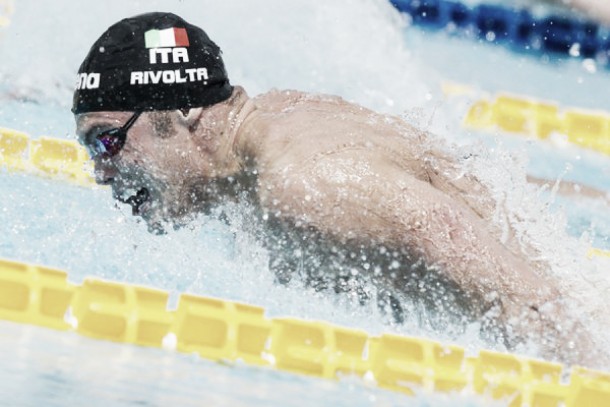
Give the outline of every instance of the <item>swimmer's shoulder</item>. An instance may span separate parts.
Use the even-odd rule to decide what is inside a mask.
[[[258,110],[265,111],[282,112],[286,112],[302,110],[328,110],[326,111],[342,110],[346,112],[351,111],[363,111],[367,109],[354,103],[350,102],[339,96],[335,95],[320,93],[313,93],[290,89],[283,90],[273,89],[255,97],[254,96],[253,101],[256,105]]]

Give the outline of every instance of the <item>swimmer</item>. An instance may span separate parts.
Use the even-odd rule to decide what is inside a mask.
[[[362,253],[391,253],[387,268],[362,268],[341,274],[334,288],[351,285],[350,275],[368,272],[399,291],[431,273],[437,273],[503,328],[508,343],[537,342],[544,357],[592,366],[602,360],[581,323],[568,315],[569,305],[548,270],[533,248],[522,245],[513,234],[503,234],[493,223],[494,202],[485,186],[472,175],[464,174],[458,161],[430,142],[430,137],[397,117],[379,114],[334,96],[308,94],[297,91],[274,91],[251,98],[242,87],[230,84],[218,46],[201,29],[170,13],[149,13],[122,20],[109,28],[94,44],[79,70],[73,105],[79,139],[94,160],[96,181],[112,188],[114,198],[131,206],[133,214],[145,220],[152,232],[161,233],[168,225],[181,226],[221,202],[246,200],[259,209],[259,219],[290,235],[298,230],[287,257],[294,259],[313,242],[326,242],[329,256],[349,261],[337,248],[355,248]],[[411,265],[401,272],[394,257],[408,260]],[[424,263],[425,273],[415,273],[416,266]]]

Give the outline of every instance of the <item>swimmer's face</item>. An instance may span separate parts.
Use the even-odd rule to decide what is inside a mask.
[[[150,232],[162,233],[167,224],[179,225],[193,212],[195,184],[202,179],[201,169],[204,158],[194,142],[189,129],[180,118],[180,112],[151,112],[143,113],[134,120],[125,134],[124,143],[121,148],[122,140],[115,139],[117,132],[111,130],[121,128],[135,115],[131,112],[95,112],[76,116],[78,134],[80,143],[88,148],[94,162],[96,182],[103,185],[111,185],[114,197],[119,201],[131,205],[133,214],[141,217],[147,222]]]

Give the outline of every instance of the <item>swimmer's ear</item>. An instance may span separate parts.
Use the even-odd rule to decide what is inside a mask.
[[[199,120],[203,112],[203,108],[199,107],[195,108],[186,108],[178,110],[178,116],[180,123],[189,128],[189,130],[194,131],[199,123]]]

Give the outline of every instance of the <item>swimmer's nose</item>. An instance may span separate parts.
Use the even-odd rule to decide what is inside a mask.
[[[118,171],[116,167],[111,160],[103,158],[98,158],[94,160],[94,171],[96,183],[100,185],[108,185],[112,183],[117,175]]]

